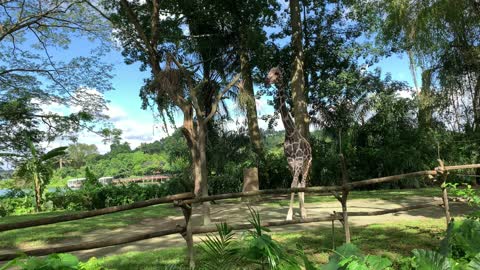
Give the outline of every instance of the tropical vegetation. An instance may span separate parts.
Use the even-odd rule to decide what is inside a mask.
[[[24,0],[20,1],[0,1],[0,213],[1,219],[30,218],[27,214],[49,215],[57,212],[74,212],[127,204],[182,192],[191,192],[197,197],[242,191],[245,169],[257,168],[260,189],[290,188],[292,177],[283,150],[284,132],[280,125],[278,88],[262,84],[267,73],[274,66],[282,71],[289,109],[295,121],[295,128],[311,144],[313,160],[309,182],[313,186],[339,184],[342,178],[341,157],[345,159],[349,182],[436,168],[439,159],[447,165],[480,163],[480,2],[476,0],[292,0],[286,1],[266,0],[162,0]],[[235,261],[239,268],[266,269],[421,269],[478,269],[480,264],[478,243],[479,212],[475,211],[450,223],[441,243],[428,249],[410,248],[409,255],[399,259],[385,258],[349,243],[334,249],[323,267],[311,262],[311,256],[303,246],[285,247],[261,225],[259,214],[250,208],[253,229],[237,240],[227,222],[218,226],[218,235],[208,235],[200,248],[205,268],[232,266],[225,261]],[[151,111],[162,127],[162,136],[134,147],[108,114],[109,104],[106,93],[115,89],[112,82],[116,63],[110,59],[116,52],[126,65],[137,67],[144,78],[137,90],[139,107]],[[480,167],[450,173],[444,186],[474,209],[479,205]],[[85,263],[68,254],[56,254],[43,259],[21,258],[4,266],[25,269],[95,269],[105,267],[95,260]],[[170,178],[159,184],[100,185],[100,177],[127,178],[160,174]],[[439,184],[427,177],[417,178],[368,186],[371,190],[433,187]],[[392,74],[381,71],[395,55],[406,59],[408,67]],[[99,151],[100,146],[82,141],[84,133],[96,134],[109,149]],[[203,224],[211,223],[210,201],[200,205]],[[75,191],[66,187],[67,180],[85,178],[83,187]]]

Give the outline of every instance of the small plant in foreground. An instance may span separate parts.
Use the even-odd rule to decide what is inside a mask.
[[[336,249],[333,254],[329,257],[329,262],[320,269],[325,270],[391,270],[392,262],[388,259],[383,257],[372,255],[368,255],[364,256],[358,248],[353,244],[344,244]],[[317,268],[307,268],[307,270],[314,270]]]
[[[238,269],[245,269],[246,266],[249,269],[284,269],[295,270],[300,268],[295,257],[289,254],[279,243],[274,240],[267,234],[271,230],[262,226],[260,216],[256,210],[249,208],[251,217],[249,221],[254,228],[246,233],[241,239],[241,244],[237,242],[233,241],[234,234],[231,228],[225,223],[217,225],[218,236],[208,234],[206,239],[202,240],[204,244],[201,248],[206,254],[208,259],[201,267],[201,269],[215,270],[234,269],[236,264]]]
[[[401,270],[417,269],[420,270],[480,270],[480,223],[478,220],[466,219],[461,221],[452,221],[448,227],[445,239],[442,240],[439,252],[428,250],[412,250],[413,256],[403,262]]]
[[[93,257],[84,263],[79,261],[78,258],[73,255],[69,254],[52,254],[44,258],[30,257],[20,257],[11,261],[0,268],[0,270],[18,269],[25,270],[36,270],[40,269],[45,270],[107,270],[100,266],[100,261]]]
[[[473,189],[471,185],[469,184],[462,184],[466,187],[464,188],[460,188],[458,187],[459,183],[448,183],[445,185],[449,188],[451,192],[457,196],[461,197],[467,201],[470,206],[476,207],[480,207],[480,190],[476,189]],[[476,210],[466,216],[467,218],[472,219],[480,220],[480,210]]]

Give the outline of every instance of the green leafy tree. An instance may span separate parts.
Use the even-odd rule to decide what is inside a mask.
[[[23,156],[15,173],[16,177],[23,179],[33,185],[35,196],[35,211],[37,212],[41,211],[42,198],[44,189],[49,182],[53,174],[53,161],[55,157],[65,155],[67,147],[59,147],[44,153],[39,152],[32,142],[28,139],[27,139],[30,150],[30,156]]]
[[[94,121],[106,118],[102,113],[106,106],[101,93],[112,89],[110,82],[112,66],[104,64],[101,60],[109,33],[108,27],[101,18],[91,11],[84,1],[68,0],[53,0],[39,1],[28,0],[24,1],[1,1],[0,6],[2,13],[0,20],[0,98],[0,151],[9,152],[29,152],[29,148],[24,138],[27,133],[32,142],[51,141],[61,135],[68,135],[84,128],[95,129]],[[62,53],[66,51],[73,38],[79,38],[83,41],[95,39],[100,46],[96,53],[86,56],[77,55],[65,57]],[[46,111],[43,106],[58,105],[68,107],[78,106],[79,111],[68,114]]]
[[[370,29],[376,33],[377,39],[380,48],[388,53],[407,53],[409,57],[412,75],[417,90],[418,112],[417,118],[419,127],[427,132],[432,129],[437,130],[443,128],[438,122],[443,123],[450,129],[461,132],[465,132],[464,140],[471,140],[478,137],[480,122],[480,46],[477,39],[480,34],[480,15],[478,2],[472,0],[450,1],[452,0],[414,1],[407,0],[397,1],[386,0],[382,1],[358,3],[362,10],[373,10],[376,15],[367,17],[368,24],[373,25]],[[421,86],[418,86],[416,75],[419,69],[421,73]],[[472,148],[479,148],[475,143]]]
[[[68,157],[71,165],[75,168],[79,168],[84,165],[90,160],[99,154],[96,146],[92,144],[88,144],[76,143],[68,146]]]
[[[246,113],[250,141],[258,158],[263,158],[264,153],[263,148],[260,128],[259,128],[256,104],[255,100],[253,70],[260,58],[267,39],[266,33],[263,29],[264,27],[273,26],[277,19],[276,12],[278,9],[278,1],[252,0],[243,2],[233,1],[225,7],[229,8],[225,14],[230,17],[235,36],[231,45],[236,48],[239,60],[242,79],[241,87],[239,89],[238,98],[239,102]]]
[[[180,111],[183,115],[183,122],[182,131],[190,151],[193,168],[193,177],[195,185],[194,192],[197,196],[208,196],[206,147],[207,141],[207,127],[209,123],[216,114],[226,94],[239,81],[239,75],[233,77],[223,53],[226,48],[217,41],[228,38],[228,29],[222,21],[215,22],[214,20],[224,18],[218,13],[217,5],[208,1],[191,1],[183,3],[172,1],[130,2],[126,0],[110,1],[102,1],[104,7],[96,9],[106,18],[110,20],[116,30],[116,36],[122,44],[124,54],[128,63],[139,61],[142,65],[142,69],[149,69],[151,73],[151,78],[147,80],[139,93],[144,100],[144,108],[150,104],[157,107],[164,120],[168,118],[173,124],[173,111]],[[209,203],[203,203],[205,223],[209,223]],[[182,26],[189,30],[190,36],[183,36]],[[160,14],[170,15],[162,20]],[[197,65],[203,69],[196,69]]]

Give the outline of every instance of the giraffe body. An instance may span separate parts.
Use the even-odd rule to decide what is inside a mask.
[[[311,166],[312,158],[312,154],[311,147],[307,139],[302,136],[296,127],[292,117],[286,105],[286,96],[282,79],[282,74],[279,68],[272,68],[269,73],[266,79],[266,84],[276,84],[278,93],[279,107],[281,117],[285,130],[284,153],[288,163],[289,169],[293,177],[291,187],[294,188],[303,188],[307,186],[308,174]],[[307,217],[306,210],[304,204],[304,192],[299,192],[299,198],[301,214],[302,219]],[[290,207],[287,216],[286,220],[292,220],[293,216],[293,209],[294,193],[291,193]]]

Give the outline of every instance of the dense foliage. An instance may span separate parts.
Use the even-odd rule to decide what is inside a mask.
[[[30,270],[36,270],[40,269],[47,270],[100,270],[104,269],[100,264],[99,260],[93,257],[86,262],[80,262],[76,256],[69,254],[52,254],[44,258],[30,257],[21,257],[10,262],[4,265],[0,269],[3,270],[13,269]]]
[[[15,153],[28,151],[25,134],[36,144],[43,142],[50,142],[61,136],[68,136],[85,128],[101,132],[101,126],[97,125],[101,119],[105,119],[103,112],[107,104],[101,93],[111,90],[111,65],[104,63],[102,58],[107,50],[109,28],[98,15],[92,12],[85,3],[74,1],[62,1],[48,0],[39,2],[30,0],[26,1],[4,1],[0,3],[2,11],[0,18],[0,38],[0,151]],[[89,40],[97,40],[97,44],[91,43],[92,48],[98,48],[88,54],[66,51],[74,38],[84,39],[87,45]],[[48,109],[49,105],[66,108],[60,111]],[[78,109],[71,110],[74,106]]]

